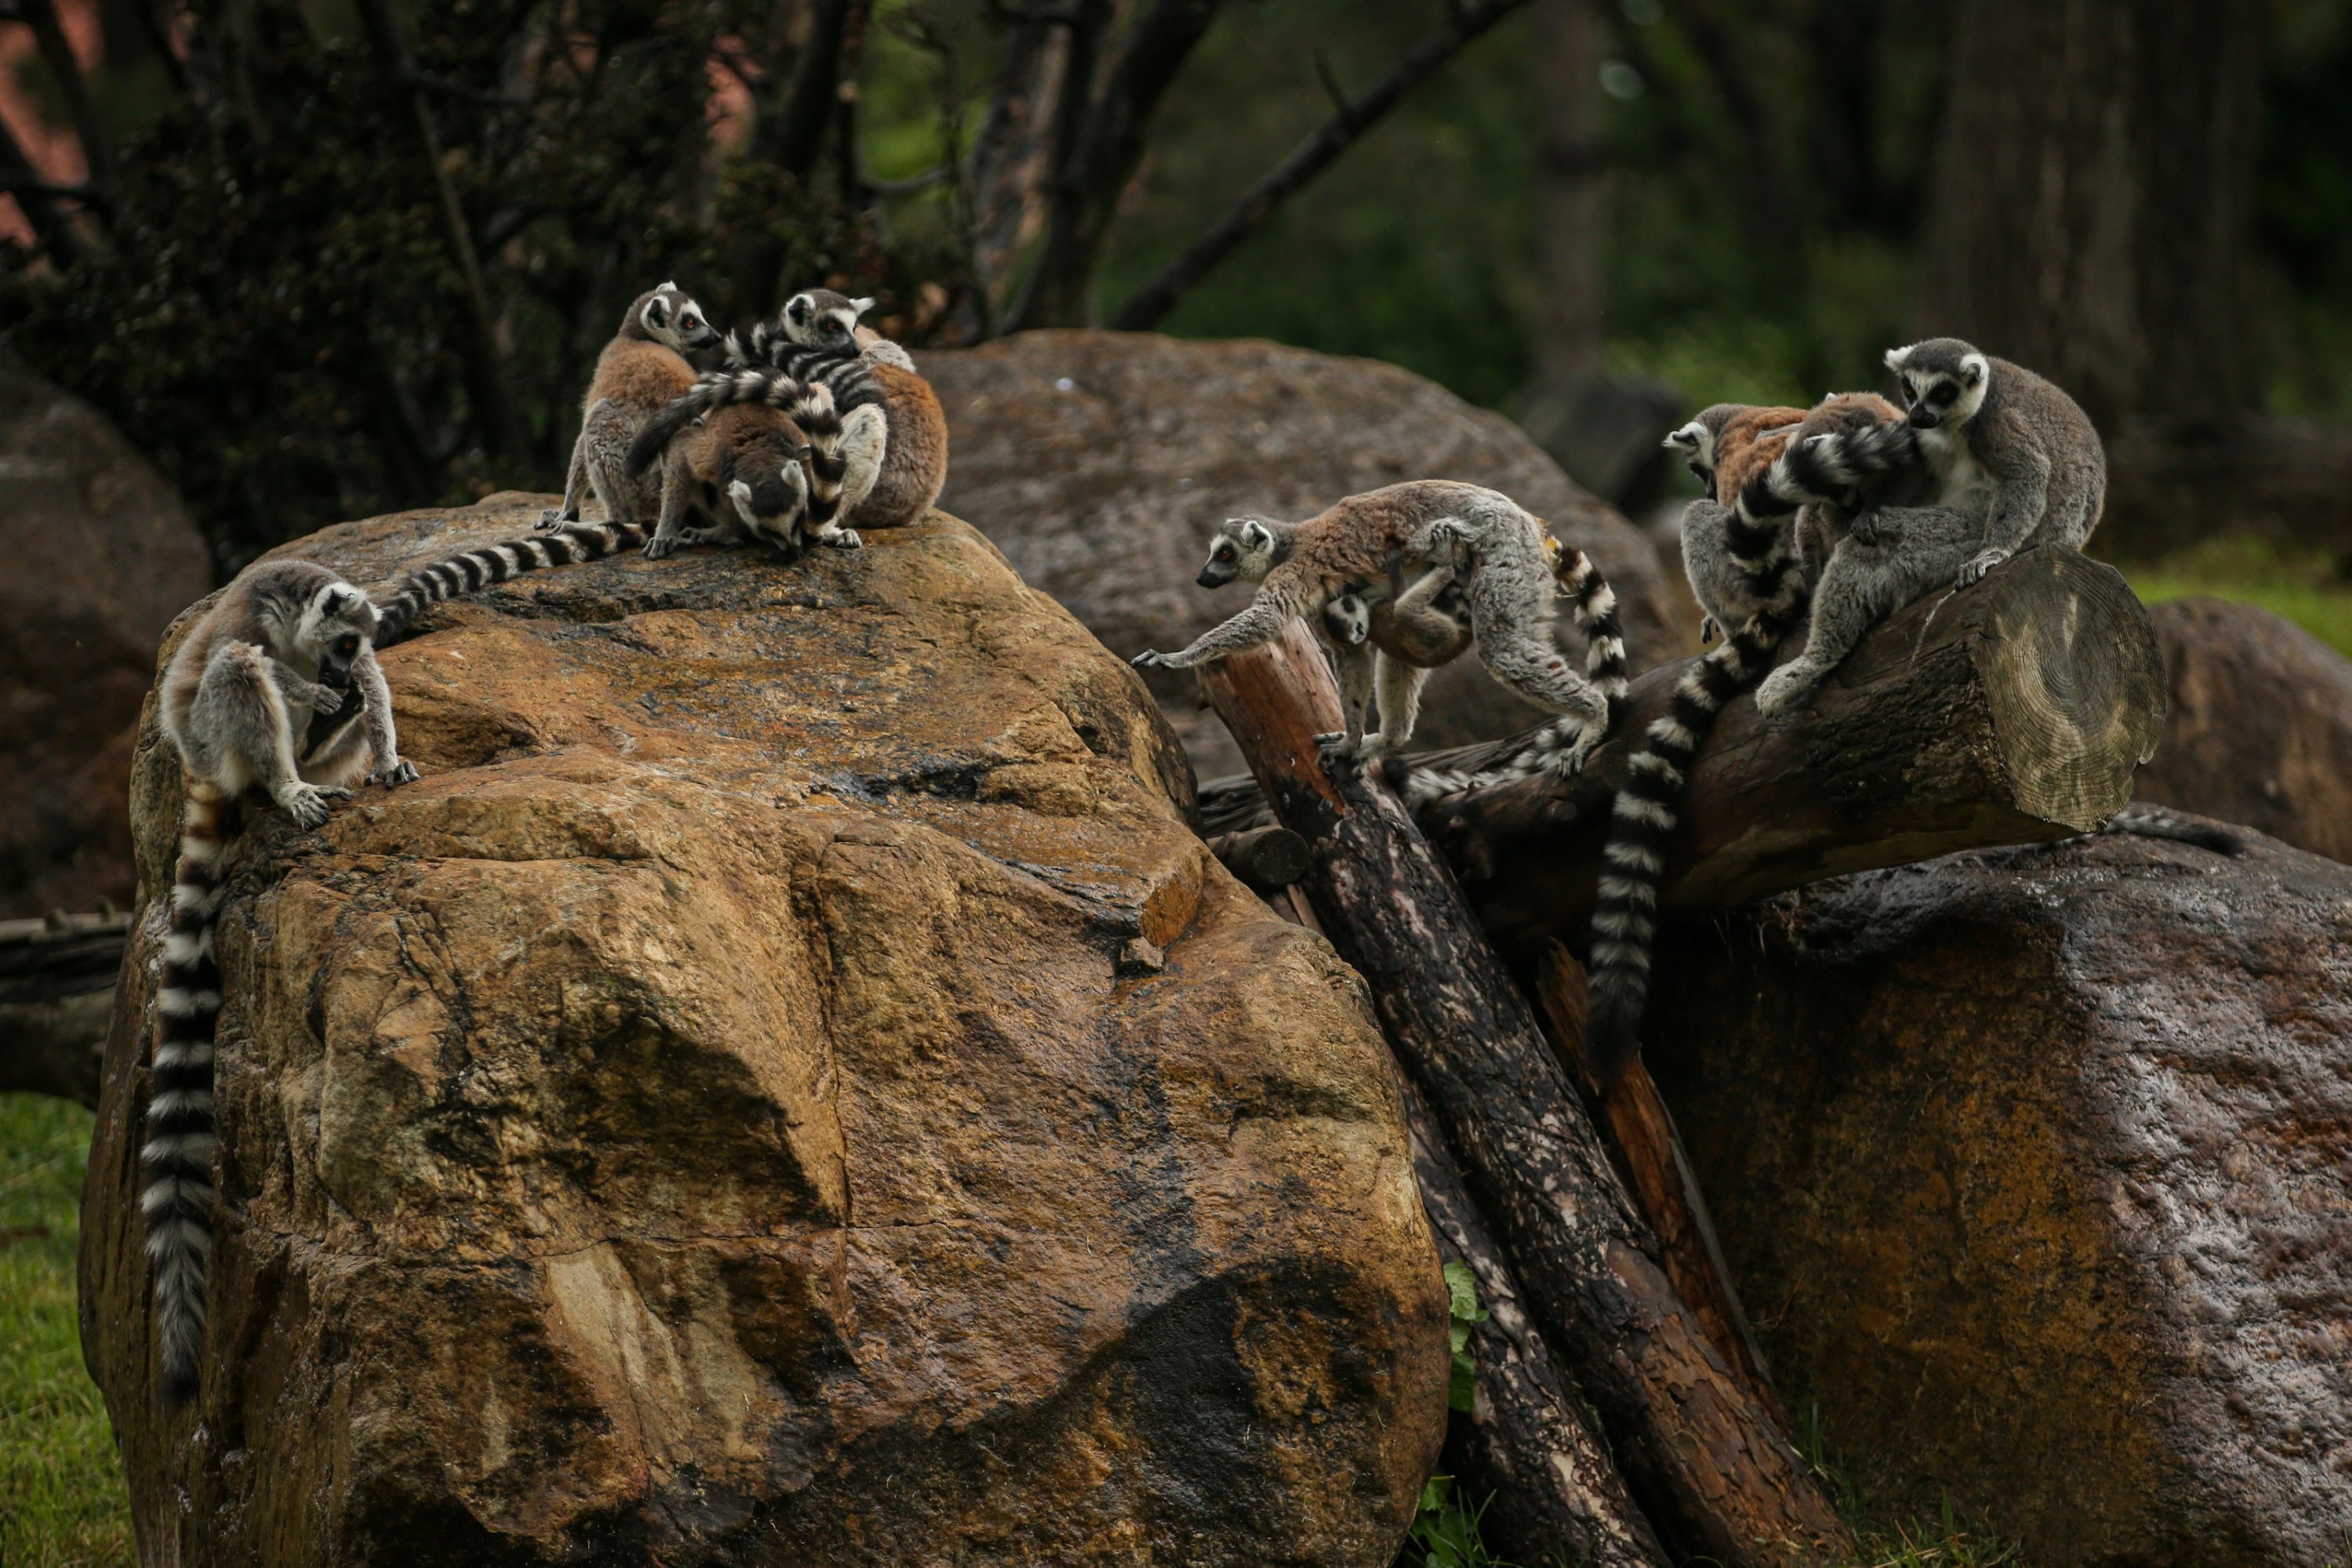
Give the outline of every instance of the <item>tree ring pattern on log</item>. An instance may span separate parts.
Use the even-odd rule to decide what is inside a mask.
[[[2003,748],[2015,805],[2027,811],[2087,832],[2116,809],[2118,782],[2127,795],[2131,772],[2154,755],[2169,707],[2167,682],[2147,613],[2116,570],[2070,551],[2045,549],[2023,553],[2000,569],[2000,575],[2046,579],[2051,590],[1995,595],[1987,602],[1987,636],[1973,649],[1993,720],[2009,742]],[[2125,626],[2139,636],[2116,635]]]

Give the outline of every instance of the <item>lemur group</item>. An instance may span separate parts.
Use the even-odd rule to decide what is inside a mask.
[[[857,328],[867,301],[821,289],[795,295],[777,320],[721,337],[692,299],[667,283],[634,301],[588,387],[563,498],[529,537],[464,552],[410,574],[380,603],[320,563],[289,559],[249,568],[187,634],[163,679],[162,721],[182,761],[186,804],[156,1008],[142,1192],[165,1402],[184,1403],[198,1387],[215,1198],[214,1037],[222,998],[214,929],[247,797],[259,794],[306,830],[362,782],[396,787],[419,776],[399,753],[389,687],[374,656],[431,604],[535,570],[599,559],[634,546],[657,561],[686,546],[767,542],[794,560],[811,544],[856,551],[866,530],[911,523],[935,502],[946,475],[947,429],[937,398],[901,348]],[[2102,510],[2105,456],[2089,421],[2064,393],[2041,377],[1953,339],[1937,339],[1889,353],[1906,407],[1867,393],[1834,395],[1811,410],[1717,405],[1666,437],[1708,488],[1684,515],[1684,560],[1716,648],[1691,666],[1633,757],[1617,797],[1593,926],[1591,1042],[1605,1072],[1631,1058],[1645,996],[1660,875],[1687,766],[1724,705],[1750,688],[1767,715],[1800,703],[1876,621],[1939,584],[1969,584],[2020,549],[2083,541]],[[1351,497],[1303,523],[1240,517],[1219,526],[1198,583],[1212,589],[1244,577],[1259,585],[1249,606],[1176,653],[1139,655],[1139,667],[1184,668],[1269,642],[1303,618],[1328,647],[1340,677],[1346,729],[1324,739],[1332,754],[1369,762],[1409,742],[1428,673],[1474,649],[1491,674],[1556,718],[1479,773],[1406,765],[1402,784],[1412,805],[1519,776],[1577,773],[1622,717],[1628,669],[1612,592],[1591,561],[1505,495],[1465,482],[1418,479]],[[1581,672],[1560,654],[1552,625],[1566,599],[1588,644]],[[1768,677],[1776,650],[1801,628],[1803,650]],[[592,494],[605,521],[583,518]]]

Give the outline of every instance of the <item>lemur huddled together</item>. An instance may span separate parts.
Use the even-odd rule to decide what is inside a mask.
[[[793,296],[778,321],[721,339],[693,299],[668,282],[636,298],[595,365],[561,506],[543,514],[534,535],[465,552],[412,572],[379,602],[322,564],[299,560],[263,562],[242,574],[190,630],[164,671],[161,721],[181,761],[186,802],[158,994],[141,1196],[154,1288],[163,1399],[180,1405],[197,1391],[213,1233],[214,1032],[223,1001],[214,937],[230,854],[243,830],[247,796],[261,795],[302,828],[316,828],[362,782],[395,788],[419,776],[399,752],[390,689],[376,658],[430,605],[537,570],[597,560],[634,547],[658,560],[682,544],[768,541],[795,557],[809,541],[856,550],[862,540],[844,521],[883,529],[913,521],[930,507],[945,480],[946,426],[934,394],[895,342],[857,343],[857,317],[873,303],[820,289]],[[687,355],[716,349],[725,366],[699,375]],[[604,507],[605,521],[581,519],[591,494]]]

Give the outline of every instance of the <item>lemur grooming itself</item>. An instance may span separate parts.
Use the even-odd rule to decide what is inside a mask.
[[[1335,598],[1354,592],[1368,604],[1387,596],[1394,563],[1468,561],[1463,582],[1473,637],[1482,663],[1501,681],[1547,710],[1573,716],[1578,739],[1553,763],[1572,773],[1604,734],[1624,691],[1622,644],[1614,632],[1613,598],[1600,583],[1580,604],[1591,606],[1589,677],[1572,671],[1551,640],[1554,590],[1543,525],[1504,495],[1454,480],[1405,482],[1346,499],[1317,517],[1294,525],[1255,518],[1229,519],[1218,531],[1198,582],[1212,589],[1244,576],[1261,584],[1250,606],[1173,654],[1147,650],[1132,661],[1139,668],[1185,668],[1273,640],[1296,618],[1319,619]],[[1342,689],[1349,694],[1349,732],[1339,742],[1360,756],[1379,756],[1407,741],[1425,670],[1358,647],[1342,658]],[[1382,729],[1363,736],[1361,692],[1376,687]]]
[[[837,510],[814,510],[820,523],[835,517],[866,527],[893,527],[914,521],[930,508],[944,484],[948,449],[947,424],[934,392],[899,345],[879,339],[860,351],[856,339],[856,317],[873,302],[820,289],[794,295],[778,320],[727,338],[728,370],[708,375],[659,421],[669,428],[712,408],[747,401],[774,401],[764,377],[825,386],[835,397],[844,425]]]
[[[695,301],[668,281],[633,301],[615,337],[603,349],[583,402],[581,431],[572,452],[562,504],[541,516],[541,529],[579,521],[587,494],[593,490],[604,506],[607,521],[625,523],[646,518],[655,509],[641,482],[625,469],[625,458],[643,425],[693,385],[697,374],[684,355],[719,344],[720,339]]]
[[[765,539],[792,559],[800,556],[809,537],[834,548],[856,549],[863,543],[858,533],[830,521],[809,530],[809,482],[803,462],[812,447],[782,411],[761,404],[735,404],[719,407],[672,440],[665,455],[662,511],[658,530],[644,552],[649,559],[666,557],[680,544],[734,543]],[[690,531],[683,526],[688,510],[699,509],[709,525]],[[824,397],[822,387],[812,387],[811,395]]]
[[[213,1242],[214,1037],[222,998],[214,937],[229,853],[242,831],[244,796],[258,789],[304,830],[324,823],[331,798],[346,797],[364,779],[396,787],[418,776],[399,753],[389,690],[372,651],[379,616],[362,591],[313,562],[284,561],[254,566],[235,582],[177,648],[161,684],[161,721],[183,763],[185,805],[156,1012],[151,1098],[146,1111],[142,1205],[152,1275],[165,1402],[179,1405],[196,1392],[206,1310],[205,1277]],[[363,721],[336,725],[322,746],[298,750],[297,739],[321,708],[333,712],[345,690],[358,693]]]

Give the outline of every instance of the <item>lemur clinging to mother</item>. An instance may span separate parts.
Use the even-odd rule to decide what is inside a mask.
[[[163,1397],[177,1405],[195,1392],[206,1311],[205,1278],[213,1240],[214,1036],[222,999],[214,934],[230,851],[242,831],[244,796],[257,789],[305,830],[325,822],[331,798],[346,796],[364,779],[395,787],[418,776],[399,755],[388,688],[372,653],[379,616],[364,593],[323,566],[299,560],[257,564],[236,581],[188,633],[165,670],[159,700],[163,729],[182,760],[185,803],[156,1009],[152,1083],[141,1157],[144,1180],[142,1198],[161,1348]],[[359,695],[360,710],[313,748],[301,741],[317,712],[336,712],[346,689]]]
[[[1294,525],[1254,518],[1231,519],[1220,527],[1198,581],[1214,588],[1244,576],[1261,584],[1250,606],[1174,653],[1146,651],[1132,661],[1140,668],[1185,668],[1272,640],[1297,618],[1318,621],[1334,600],[1352,592],[1369,606],[1391,595],[1398,565],[1458,565],[1473,638],[1483,664],[1501,681],[1547,710],[1573,716],[1578,735],[1553,764],[1571,773],[1604,735],[1624,691],[1623,650],[1614,630],[1613,604],[1600,583],[1580,604],[1593,614],[1590,676],[1572,671],[1550,637],[1556,589],[1543,524],[1498,492],[1455,481],[1423,480],[1402,483],[1346,499],[1313,519]],[[1360,755],[1378,756],[1408,740],[1426,669],[1358,646],[1341,654],[1341,679],[1349,730],[1339,742]],[[1364,704],[1377,689],[1381,730],[1369,737],[1362,732]]]
[[[628,522],[647,519],[655,509],[641,479],[624,469],[625,456],[644,424],[694,385],[697,372],[685,356],[721,342],[697,303],[669,281],[633,300],[615,336],[600,353],[593,376],[583,401],[582,426],[573,449],[562,506],[542,515],[540,526],[548,528],[580,520],[586,497],[592,490],[604,504],[608,521]]]

